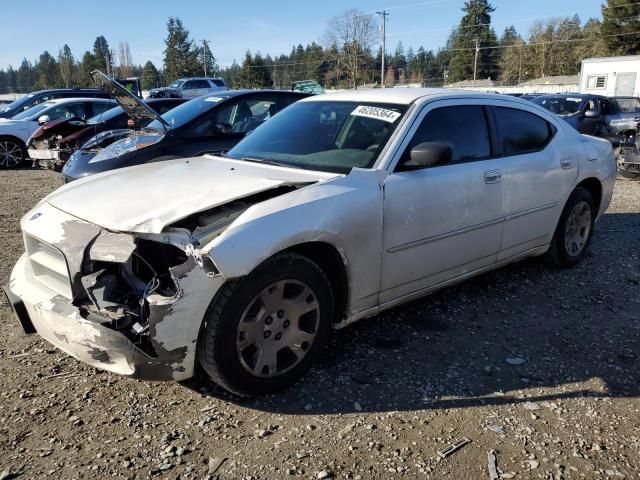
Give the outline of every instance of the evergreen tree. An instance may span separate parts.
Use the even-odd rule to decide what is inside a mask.
[[[45,89],[55,87],[59,84],[58,79],[58,66],[54,57],[47,51],[45,51],[40,56],[36,68],[36,75],[37,79],[36,84],[36,88],[41,89]]]
[[[602,7],[603,22],[602,23],[602,36],[606,46],[610,53],[616,55],[635,55],[640,53],[640,35],[637,34],[640,30],[640,5],[637,0],[609,0]]]
[[[491,48],[497,46],[497,38],[491,26],[491,14],[496,9],[486,0],[467,0],[463,9],[464,14],[451,42],[453,49],[451,61],[449,67],[449,82],[473,79],[476,50],[476,44],[479,48],[477,67],[477,79],[496,78],[498,72],[497,63],[499,51]]]
[[[7,90],[10,92],[15,92],[17,89],[17,73],[11,65],[9,65],[9,66],[6,73],[6,80]]]
[[[102,36],[98,36],[94,42],[93,51],[93,61],[92,69],[96,69],[106,73],[110,71],[110,67],[107,69],[108,62],[110,61],[111,55],[109,45],[105,37],[101,35]]]
[[[208,42],[204,42],[202,46],[197,49],[197,60],[199,65],[202,70],[202,74],[206,72],[207,76],[215,76],[219,70],[219,66],[217,65],[216,60],[208,44]],[[206,62],[206,68],[204,67]]]
[[[17,72],[17,86],[19,91],[24,93],[28,93],[33,89],[34,81],[34,71],[32,66],[30,62],[25,58],[24,58]]]
[[[59,52],[58,59],[59,75],[61,82],[64,87],[68,88],[72,86],[72,82],[74,71],[75,61],[70,48],[66,43]]]
[[[264,88],[272,86],[272,80],[270,71],[266,64],[264,59],[259,52],[252,56],[251,51],[247,51],[240,72],[239,79],[239,83],[242,88]]]
[[[523,58],[525,42],[517,32],[514,26],[506,28],[500,40],[501,52],[500,60],[501,80],[509,84],[517,84],[522,80],[523,68],[527,68],[523,63]]]
[[[90,72],[95,68],[96,62],[95,56],[89,51],[85,51],[80,68],[81,72],[81,84],[84,86],[88,86],[93,84]]]
[[[170,17],[167,23],[167,27],[168,33],[165,42],[166,48],[164,52],[164,66],[165,82],[170,83],[181,77],[195,76],[203,74],[202,66],[198,61],[198,49],[189,37],[189,32],[183,25],[181,19],[174,17]]]
[[[159,86],[159,73],[156,67],[151,61],[147,61],[143,68],[141,79],[141,86],[143,90],[148,90]]]

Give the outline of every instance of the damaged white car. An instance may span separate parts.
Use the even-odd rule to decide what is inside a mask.
[[[605,212],[611,199],[616,169],[610,142],[581,135],[561,119],[528,102],[502,96],[429,89],[392,89],[338,93],[301,100],[258,128],[223,157],[210,156],[153,163],[100,174],[63,187],[48,196],[22,219],[26,251],[13,270],[7,296],[26,332],[36,332],[61,349],[94,367],[138,378],[182,380],[192,376],[197,362],[219,384],[237,394],[262,394],[284,388],[302,376],[325,343],[330,332],[404,302],[525,257],[544,255],[560,266],[574,266],[586,253],[597,218]]]

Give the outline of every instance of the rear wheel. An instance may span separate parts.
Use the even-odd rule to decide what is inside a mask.
[[[585,255],[592,238],[595,219],[597,214],[592,196],[588,190],[579,186],[571,195],[562,213],[549,249],[545,258],[551,263],[561,267],[571,267],[580,262]]]
[[[333,314],[333,298],[329,282],[320,267],[306,257],[293,253],[285,253],[277,255],[264,263],[243,280],[226,284],[217,295],[208,309],[198,343],[198,357],[203,368],[214,381],[228,390],[239,395],[260,395],[270,393],[287,387],[304,375],[327,339]]]
[[[4,169],[15,168],[21,165],[27,156],[27,152],[26,148],[22,142],[16,139],[5,137],[0,139],[0,169]]]

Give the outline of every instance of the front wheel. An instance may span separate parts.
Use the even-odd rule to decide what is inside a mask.
[[[589,191],[582,187],[578,187],[571,195],[564,208],[551,243],[551,246],[545,257],[550,263],[562,267],[571,267],[580,262],[585,255],[592,238],[595,219],[597,214],[594,203],[593,197]]]
[[[27,152],[25,146],[20,142],[11,138],[0,138],[0,169],[16,168],[27,158]]]
[[[214,381],[228,390],[239,395],[261,395],[271,393],[289,386],[305,374],[327,339],[333,315],[334,303],[330,285],[327,278],[318,265],[305,257],[294,253],[282,253],[265,262],[244,279],[226,284],[216,296],[208,309],[198,343],[198,358],[203,368]]]

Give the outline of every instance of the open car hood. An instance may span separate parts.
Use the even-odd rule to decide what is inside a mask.
[[[156,112],[147,105],[139,98],[135,96],[124,88],[116,81],[97,70],[91,72],[92,78],[97,87],[105,93],[110,95],[116,100],[131,119],[138,125],[144,124],[157,119],[164,127],[166,132],[170,125]]]
[[[312,183],[338,176],[332,173],[276,167],[265,164],[251,163],[210,156],[171,160],[118,169],[84,178],[65,185],[48,196],[46,200],[53,206],[67,213],[112,231],[139,233],[161,233],[165,227],[192,214],[220,206],[232,201],[282,186]]]

